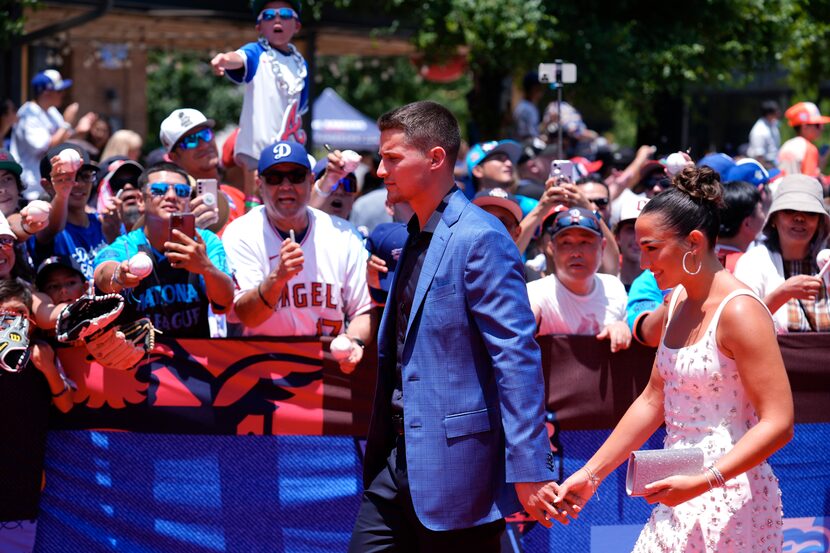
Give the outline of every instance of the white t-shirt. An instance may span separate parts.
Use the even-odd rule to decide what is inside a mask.
[[[369,310],[371,306],[366,280],[367,251],[351,226],[347,221],[308,207],[309,226],[301,242],[304,258],[303,270],[289,280],[276,304],[273,315],[259,326],[244,329],[244,335],[291,336],[335,336],[345,331],[344,323]],[[230,269],[235,279],[237,298],[245,291],[255,288],[279,264],[279,251],[283,240],[267,218],[264,206],[259,206],[229,224],[222,237]]]
[[[64,123],[64,119],[61,113],[54,106],[45,111],[36,102],[30,101],[23,104],[18,111],[18,123],[14,126],[10,148],[11,155],[15,157],[22,167],[21,180],[25,187],[24,196],[28,199],[36,199],[43,191],[40,182],[40,162],[48,150],[52,136]]]
[[[539,335],[557,334],[596,335],[607,325],[619,321],[625,321],[627,295],[623,284],[616,276],[598,273],[594,277],[594,288],[588,295],[578,295],[568,290],[553,274],[527,284],[528,294],[531,306],[540,311]]]
[[[264,46],[261,42],[248,43],[235,52],[245,61],[241,69],[226,71],[226,77],[239,84],[245,83],[243,105],[239,121],[240,130],[235,145],[235,155],[243,154],[257,160],[264,148],[278,141],[289,140],[304,144],[307,139],[302,127],[301,116],[308,108],[308,74],[306,62],[293,45],[289,45],[291,53],[285,54],[273,48]]]
[[[773,124],[764,117],[758,119],[752,128],[749,134],[749,146],[747,152],[748,157],[762,158],[771,163],[775,163],[780,145],[780,134],[777,123]]]

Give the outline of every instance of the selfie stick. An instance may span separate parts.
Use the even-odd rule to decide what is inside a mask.
[[[560,59],[555,59],[555,85],[557,89],[557,102],[558,124],[557,135],[558,133],[558,145],[559,159],[564,159],[563,140],[563,130],[561,106],[562,104],[562,91],[563,87],[562,78],[562,65],[563,61]]]

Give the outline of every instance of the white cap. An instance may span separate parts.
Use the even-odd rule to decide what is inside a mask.
[[[0,236],[8,236],[12,238],[17,239],[16,235],[13,233],[7,220],[5,216],[0,212]]]
[[[161,124],[159,136],[162,144],[166,151],[170,152],[181,137],[195,127],[204,125],[208,127],[213,128],[215,124],[215,120],[207,119],[199,110],[188,108],[174,110]]]
[[[616,225],[616,229],[621,224],[628,221],[636,220],[649,200],[648,198],[640,196],[626,196],[623,200],[620,210],[620,218]]]

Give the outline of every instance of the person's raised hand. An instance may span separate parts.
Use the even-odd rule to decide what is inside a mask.
[[[79,109],[79,105],[77,102],[73,102],[66,107],[63,113],[63,117],[65,122],[69,124],[74,126],[76,120],[78,115]]]
[[[280,258],[278,266],[274,270],[276,280],[284,284],[286,282],[302,271],[304,263],[304,258],[301,245],[287,237],[283,242],[280,249]]]
[[[788,279],[779,287],[780,291],[790,298],[802,300],[815,300],[821,289],[823,281],[815,276],[807,275],[794,275]]]
[[[55,196],[68,197],[73,188],[76,184],[76,177],[77,171],[73,166],[72,162],[61,158],[59,154],[50,159],[52,167],[50,175],[50,180],[55,192]]]
[[[218,222],[219,218],[217,205],[214,201],[214,205],[207,205],[204,201],[204,196],[197,196],[190,201],[190,208],[195,218],[195,226],[198,228],[205,229]]]
[[[79,120],[75,128],[75,131],[80,134],[89,132],[92,126],[98,118],[97,114],[93,112],[88,112]]]
[[[192,238],[177,229],[173,229],[172,234],[173,241],[166,241],[164,244],[166,258],[170,261],[171,267],[186,270],[190,273],[204,275],[213,265],[206,251],[206,245],[198,233]]]

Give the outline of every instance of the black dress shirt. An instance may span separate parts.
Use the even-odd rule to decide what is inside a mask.
[[[403,416],[402,358],[407,327],[418,282],[432,237],[447,205],[449,196],[456,190],[454,186],[445,196],[421,230],[417,215],[412,217],[407,225],[408,237],[402,256],[402,262],[397,269],[398,273],[395,291],[396,323],[395,327],[396,337],[396,366],[395,385],[391,399],[392,411],[393,415]]]

